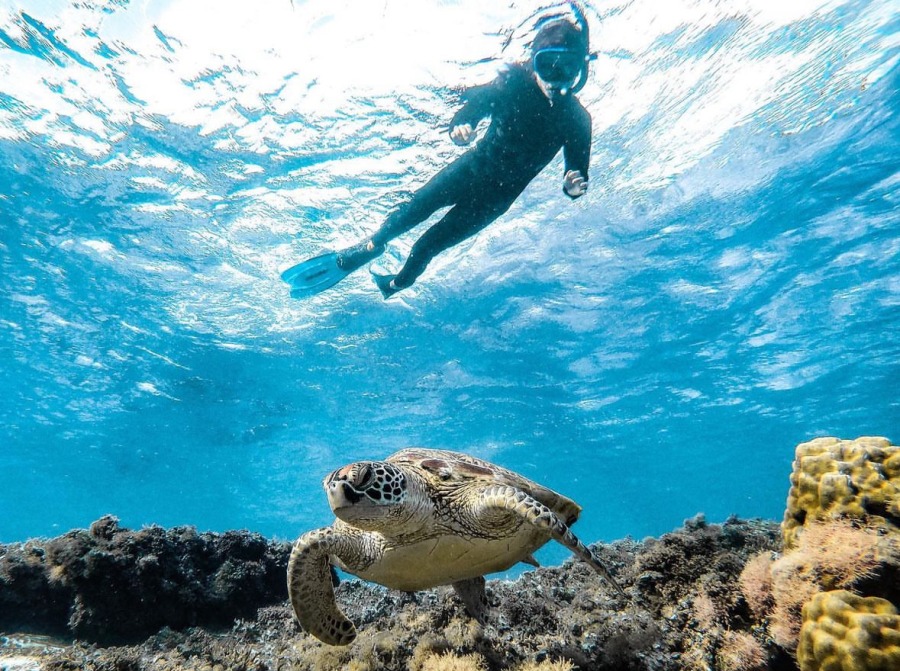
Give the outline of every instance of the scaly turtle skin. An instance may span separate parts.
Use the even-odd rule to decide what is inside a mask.
[[[367,580],[398,590],[413,591],[451,584],[472,615],[483,620],[486,607],[484,574],[506,570],[519,561],[537,565],[531,554],[553,538],[589,564],[625,596],[607,570],[570,529],[582,510],[574,501],[506,469],[463,453],[410,447],[382,461],[357,462],[338,469],[325,478],[323,484],[336,519],[332,526],[304,533],[293,546],[288,568],[288,592],[294,612],[303,629],[329,645],[347,645],[355,639],[356,629],[336,605],[331,574],[332,565]]]

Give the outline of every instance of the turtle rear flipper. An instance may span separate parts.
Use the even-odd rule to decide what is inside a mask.
[[[467,612],[481,624],[486,623],[489,607],[485,589],[486,581],[482,575],[477,577],[453,583],[452,586],[460,599],[464,604]]]
[[[613,586],[620,595],[627,598],[626,594],[607,569],[582,541],[576,537],[569,527],[560,517],[544,504],[515,487],[504,485],[495,485],[487,488],[482,492],[476,513],[481,512],[489,514],[498,510],[504,510],[514,513],[528,523],[539,529],[546,531],[549,536],[572,551],[577,556],[588,563]]]
[[[288,565],[288,593],[294,613],[303,629],[325,643],[332,645],[348,645],[356,638],[355,626],[339,609],[335,599],[329,555],[340,555],[357,539],[338,534],[330,527],[308,532],[300,537],[293,547]]]

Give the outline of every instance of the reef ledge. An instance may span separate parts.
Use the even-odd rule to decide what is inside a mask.
[[[488,596],[494,608],[484,626],[469,618],[449,587],[407,595],[355,580],[345,580],[337,589],[338,601],[360,630],[357,640],[345,649],[326,646],[301,631],[293,620],[286,599],[285,574],[290,546],[249,532],[199,533],[191,528],[126,530],[108,515],[85,529],[52,539],[0,546],[0,633],[0,669],[7,671],[94,669],[100,671],[325,669],[439,671],[463,670],[672,669],[710,668],[727,670],[796,669],[794,659],[776,646],[754,620],[738,581],[749,558],[781,549],[781,529],[775,521],[729,519],[722,524],[708,524],[700,514],[672,533],[639,541],[629,539],[591,546],[628,592],[630,604],[622,601],[584,563],[573,561],[528,572],[515,580],[488,580]]]

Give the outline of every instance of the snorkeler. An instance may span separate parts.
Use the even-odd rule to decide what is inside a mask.
[[[383,253],[388,242],[418,225],[442,207],[453,206],[415,242],[406,261],[396,275],[372,274],[385,299],[413,284],[436,255],[474,235],[505,213],[534,177],[563,149],[564,163],[563,192],[573,200],[586,193],[591,139],[591,116],[574,95],[585,84],[590,59],[588,26],[576,5],[576,21],[553,17],[542,24],[531,46],[531,62],[507,66],[491,84],[470,88],[462,94],[464,105],[450,121],[449,136],[458,146],[472,142],[479,121],[490,116],[490,125],[477,145],[447,166],[389,215],[380,228],[369,238],[351,247],[311,259],[285,271],[281,277],[291,284],[293,297],[311,295],[331,286]]]

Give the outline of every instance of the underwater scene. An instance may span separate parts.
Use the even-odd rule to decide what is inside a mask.
[[[471,0],[0,0],[0,671],[325,669],[431,671],[709,670],[900,671],[900,302],[900,8],[894,0],[475,1]]]

